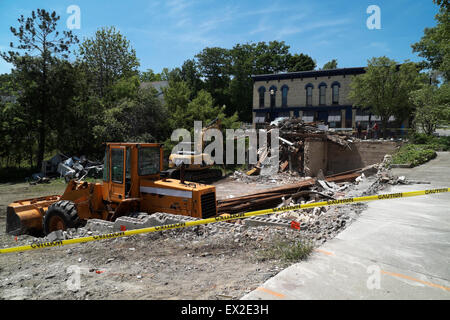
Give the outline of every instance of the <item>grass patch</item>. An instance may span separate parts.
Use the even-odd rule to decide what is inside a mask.
[[[266,260],[280,260],[285,263],[291,263],[300,261],[305,259],[309,256],[313,249],[313,243],[309,241],[303,240],[297,240],[293,242],[285,240],[276,240],[271,247],[265,248],[259,252],[259,259],[263,261]]]
[[[406,144],[399,149],[392,157],[392,164],[410,164],[413,166],[417,166],[426,162],[436,157],[437,156],[434,145],[422,144]]]

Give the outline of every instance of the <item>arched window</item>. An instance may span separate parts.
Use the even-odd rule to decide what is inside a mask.
[[[314,86],[310,83],[309,83],[305,86],[306,94],[306,104],[307,106],[311,106],[312,104],[312,93]]]
[[[287,99],[289,87],[287,85],[283,85],[281,88],[282,92],[282,107],[287,107]]]
[[[331,86],[332,90],[332,103],[335,104],[339,104],[339,95],[340,83],[336,81],[334,82],[333,82]]]
[[[271,86],[269,90],[270,98],[270,107],[272,108],[276,106],[276,97],[277,87],[275,86]]]
[[[319,84],[319,105],[326,105],[326,90],[327,86],[326,83],[323,82]]]
[[[259,106],[260,108],[264,108],[264,102],[265,104],[264,99],[265,91],[266,91],[265,87],[261,86],[258,90],[259,94]]]

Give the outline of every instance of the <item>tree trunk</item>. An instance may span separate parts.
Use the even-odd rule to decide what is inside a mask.
[[[33,153],[32,148],[30,145],[29,154],[29,160],[30,168],[33,168]]]
[[[37,168],[39,171],[42,167],[42,164],[44,156],[45,150],[46,135],[46,131],[43,123],[40,127],[39,130],[38,146],[37,157]]]

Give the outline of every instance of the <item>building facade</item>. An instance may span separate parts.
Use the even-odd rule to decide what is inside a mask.
[[[351,82],[353,78],[366,72],[363,67],[320,70],[274,74],[258,75],[252,76],[254,82],[253,91],[253,124],[267,122],[279,117],[301,117],[304,122],[322,121],[332,128],[354,128],[356,122],[369,122],[369,114],[365,114],[364,111],[354,108],[348,98]]]

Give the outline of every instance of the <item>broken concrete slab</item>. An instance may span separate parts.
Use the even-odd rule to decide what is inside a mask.
[[[64,240],[65,238],[64,233],[63,235],[63,230],[57,230],[48,234],[46,237],[49,242],[57,241],[60,240]]]
[[[89,219],[85,227],[86,230],[91,231],[93,230],[102,232],[109,233],[114,231],[114,222],[98,219]]]

